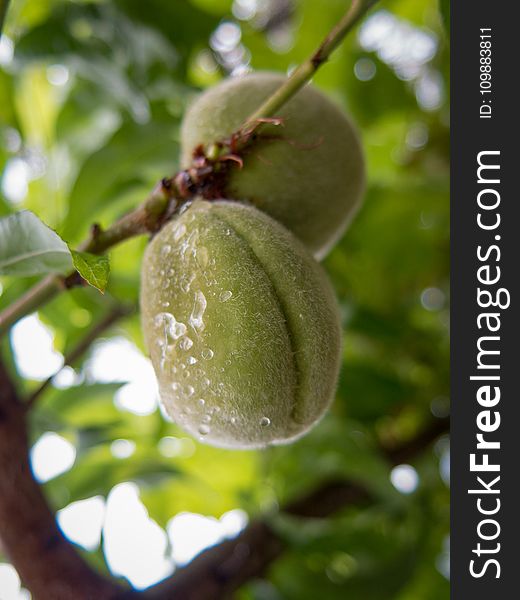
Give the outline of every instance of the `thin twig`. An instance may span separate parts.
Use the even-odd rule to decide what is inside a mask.
[[[171,186],[170,180],[162,180],[155,188],[145,202],[133,211],[127,214],[104,231],[97,226],[92,228],[90,237],[79,247],[80,250],[94,254],[101,254],[110,248],[134,236],[151,232],[158,228],[165,213],[169,208],[172,201],[175,201],[175,191]],[[75,272],[66,277],[52,275],[44,278],[9,306],[0,313],[0,337],[6,333],[19,319],[36,310],[58,295],[63,291],[82,283],[81,277]]]
[[[303,87],[312,77],[321,65],[327,61],[334,49],[338,47],[348,33],[378,0],[353,0],[347,12],[326,37],[317,50],[290,75],[287,79],[253,114],[249,116],[241,130],[245,132],[258,128],[259,120],[275,116],[279,109]]]
[[[69,353],[65,355],[63,364],[57,372],[42,382],[38,388],[28,397],[24,404],[26,410],[30,409],[41,395],[53,381],[56,376],[62,371],[65,366],[72,366],[90,347],[101,335],[120,319],[132,313],[134,309],[129,307],[118,304],[110,311],[96,324],[95,324]]]
[[[79,249],[96,254],[100,254],[123,241],[158,229],[186,197],[186,192],[193,192],[192,188],[181,185],[185,177],[190,178],[190,173],[198,170],[196,166],[179,173],[171,178],[163,179],[144,203],[104,231],[95,228],[95,233]],[[307,82],[341,42],[346,35],[377,0],[353,0],[349,10],[328,35],[312,56],[293,72],[291,76],[245,122],[237,134],[237,148],[241,149],[250,142],[250,132],[263,125],[262,120],[271,117]],[[0,313],[0,337],[5,334],[16,321],[45,304],[67,288],[78,284],[82,281],[73,274],[65,278],[50,275],[29,290],[10,306]]]

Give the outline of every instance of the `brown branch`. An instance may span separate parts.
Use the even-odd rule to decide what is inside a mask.
[[[104,578],[91,569],[62,534],[38,484],[32,474],[29,461],[25,416],[25,411],[7,371],[0,358],[0,535],[5,552],[17,570],[25,586],[29,588],[35,600],[104,600],[113,599],[124,593],[124,589]]]
[[[146,591],[144,596],[153,600],[223,600],[231,598],[234,591],[250,580],[263,574],[272,562],[278,558],[285,550],[285,545],[268,523],[260,519],[251,522],[236,538],[225,541],[202,552],[189,564],[176,572],[173,576]],[[374,500],[369,492],[363,485],[343,480],[327,481],[308,495],[287,505],[282,511],[295,517],[314,518],[324,518],[350,506],[362,506]],[[406,460],[414,458],[427,448],[440,435],[449,431],[449,420],[444,419],[433,421],[414,438],[396,447],[382,450],[390,464],[394,465]]]
[[[64,362],[62,366],[56,373],[45,380],[39,386],[27,399],[24,404],[26,409],[31,408],[39,397],[53,381],[65,366],[72,366],[90,347],[94,341],[120,319],[130,314],[135,309],[123,305],[117,304],[98,323],[94,325],[78,343],[64,358]]]

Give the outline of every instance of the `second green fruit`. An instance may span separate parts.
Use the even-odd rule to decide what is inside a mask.
[[[364,160],[358,136],[346,115],[322,93],[309,85],[299,91],[277,114],[283,121],[282,125],[263,125],[260,139],[255,140],[245,155],[243,169],[233,168],[224,192],[226,197],[249,202],[285,225],[306,245],[317,258],[322,258],[342,234],[359,207],[365,184]],[[186,113],[182,127],[182,167],[186,168],[190,165],[194,148],[223,140],[239,129],[244,122],[286,79],[285,75],[259,72],[245,76],[229,79],[202,94]]]

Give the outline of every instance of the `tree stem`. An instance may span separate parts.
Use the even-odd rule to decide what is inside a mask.
[[[0,314],[0,337],[6,333],[12,325],[13,325],[21,318],[38,309],[57,295],[63,289],[64,284],[60,277],[54,276],[47,276],[31,288],[17,300],[7,307]]]
[[[99,322],[95,324],[69,353],[65,355],[63,365],[56,373],[45,380],[39,386],[28,398],[24,403],[25,409],[30,409],[36,401],[52,382],[65,366],[72,366],[90,347],[96,340],[101,335],[120,319],[125,316],[129,315],[135,309],[118,304],[114,308],[107,313]]]
[[[307,83],[322,64],[327,61],[333,51],[343,40],[346,35],[371,7],[378,0],[353,0],[349,9],[343,17],[330,32],[315,52],[304,62],[298,67],[294,71],[280,87],[248,118],[242,130],[246,132],[257,127],[260,119],[267,118],[275,116],[277,111]]]

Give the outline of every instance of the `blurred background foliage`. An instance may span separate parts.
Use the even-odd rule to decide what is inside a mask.
[[[341,303],[345,334],[344,363],[337,398],[328,416],[305,438],[292,445],[255,452],[217,451],[189,438],[161,415],[145,357],[137,313],[113,326],[74,369],[66,369],[32,410],[33,468],[44,484],[50,502],[57,511],[96,496],[107,512],[92,543],[82,543],[69,519],[61,525],[97,568],[125,576],[136,585],[148,585],[175,569],[175,551],[183,543],[171,526],[174,515],[186,511],[216,518],[240,508],[243,520],[267,511],[291,548],[264,577],[240,590],[240,600],[343,598],[422,600],[448,598],[447,544],[448,526],[448,444],[443,438],[411,467],[390,469],[377,450],[378,445],[410,439],[425,422],[448,413],[449,79],[449,50],[446,31],[447,3],[434,0],[390,0],[380,3],[318,73],[313,82],[346,108],[359,126],[368,162],[368,188],[363,208],[344,237],[325,262]],[[0,217],[27,207],[72,244],[81,241],[94,221],[106,226],[143,200],[158,179],[177,171],[180,121],[187,105],[200,89],[250,69],[289,70],[310,54],[346,8],[347,0],[74,0],[13,0],[0,46]],[[14,329],[10,339],[21,390],[30,392],[59,366],[61,358],[116,303],[137,304],[140,260],[146,240],[141,237],[111,251],[111,279],[104,297],[92,288],[77,289],[58,298]],[[108,506],[104,499],[124,482],[136,482],[142,505],[162,538],[163,571],[140,580],[108,555]],[[351,509],[323,521],[296,522],[276,514],[277,507],[335,475],[362,480],[377,494],[378,504],[365,510]],[[0,307],[6,307],[36,279],[0,279]],[[46,474],[38,471],[36,450],[52,439],[63,445],[38,460],[47,466],[71,452],[69,464]],[[43,335],[55,363],[28,351]]]

